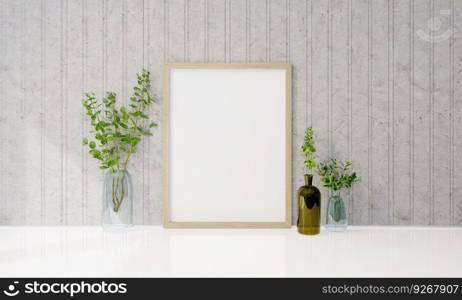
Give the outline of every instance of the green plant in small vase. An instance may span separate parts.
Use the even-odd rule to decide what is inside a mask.
[[[304,164],[306,171],[304,177],[305,184],[299,188],[297,192],[298,208],[298,212],[297,229],[299,233],[309,235],[319,234],[320,230],[320,219],[321,195],[319,189],[312,185],[313,176],[312,171],[316,166],[316,159],[314,155],[316,151],[314,140],[314,133],[312,127],[308,127],[305,132],[304,141],[301,148],[304,158]]]
[[[352,187],[351,186],[359,181],[359,178],[356,173],[351,171],[352,162],[346,162],[344,163],[334,158],[330,158],[330,159],[319,164],[317,171],[320,176],[324,186],[330,190],[330,196],[328,202],[326,218],[326,228],[332,231],[345,231],[348,222],[345,203],[341,195],[342,191]]]
[[[152,135],[151,128],[156,127],[157,123],[149,122],[148,109],[154,102],[150,89],[150,72],[143,70],[137,77],[137,84],[133,89],[133,93],[129,100],[129,106],[116,107],[117,97],[114,92],[107,92],[106,97],[98,101],[93,93],[86,93],[82,103],[90,120],[92,138],[83,137],[83,144],[89,148],[89,154],[100,162],[100,169],[106,170],[103,189],[103,203],[102,224],[106,227],[125,227],[133,225],[133,193],[131,176],[127,169],[131,158],[143,137]]]

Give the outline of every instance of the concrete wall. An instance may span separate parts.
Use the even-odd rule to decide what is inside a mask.
[[[143,66],[152,71],[154,92],[161,93],[161,69],[164,62],[290,62],[294,65],[293,94],[294,161],[293,190],[302,184],[302,159],[299,149],[305,127],[313,124],[317,135],[318,152],[322,159],[334,154],[341,159],[351,159],[363,180],[352,190],[349,208],[350,224],[462,226],[462,29],[462,2],[454,0],[428,1],[354,0],[280,1],[251,0],[115,1],[66,0],[60,1],[0,0],[0,72],[0,224],[54,225],[61,224],[98,224],[101,210],[102,172],[81,146],[81,139],[88,131],[88,124],[82,111],[81,100],[84,91],[93,91],[100,97],[104,91],[115,91],[124,102],[134,83],[134,76]],[[135,189],[135,219],[137,224],[161,224],[161,153],[160,134],[157,130],[153,137],[145,140],[133,160],[132,171]],[[152,111],[158,118],[161,98]],[[327,194],[323,188],[323,201]]]

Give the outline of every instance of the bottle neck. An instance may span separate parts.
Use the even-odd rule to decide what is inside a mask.
[[[304,177],[306,187],[307,186],[311,186],[312,184],[313,175],[309,174],[305,174]]]

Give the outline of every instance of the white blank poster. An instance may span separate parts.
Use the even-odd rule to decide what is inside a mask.
[[[169,222],[286,222],[286,189],[291,187],[286,186],[287,139],[286,100],[286,69],[264,69],[174,68],[169,70],[169,130],[167,143],[169,167],[168,174]]]

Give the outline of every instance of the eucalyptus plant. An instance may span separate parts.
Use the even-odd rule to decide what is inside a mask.
[[[100,162],[100,169],[111,169],[113,172],[126,170],[131,157],[136,151],[137,146],[144,136],[152,136],[151,129],[158,125],[154,122],[150,122],[148,114],[149,107],[154,103],[154,99],[150,89],[150,72],[143,69],[140,74],[136,74],[137,78],[137,84],[133,89],[133,94],[129,99],[129,103],[128,107],[124,106],[116,107],[117,101],[117,95],[113,92],[107,92],[105,97],[98,101],[93,93],[86,93],[82,103],[90,120],[92,138],[83,137],[83,144],[89,148],[89,154]],[[124,197],[123,182],[114,182],[113,190],[116,194],[113,193],[114,211],[117,212]],[[122,184],[122,194],[117,196],[118,184]]]
[[[324,162],[321,162],[318,166],[317,171],[320,176],[324,186],[333,191],[337,191],[343,188],[349,188],[355,183],[359,181],[359,177],[357,176],[356,172],[351,172],[352,163],[348,161],[345,163],[334,158],[331,158]]]
[[[304,141],[301,147],[302,152],[305,160],[304,161],[304,165],[307,170],[308,173],[311,173],[311,169],[312,171],[316,166],[316,158],[313,154],[317,151],[316,150],[314,142],[314,133],[312,128],[311,126],[307,128],[305,132]]]

